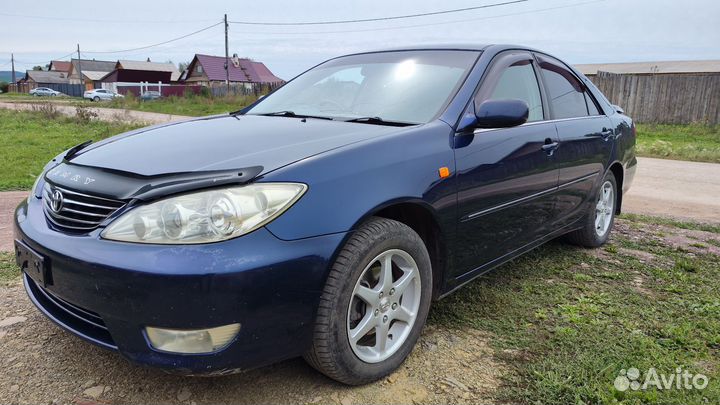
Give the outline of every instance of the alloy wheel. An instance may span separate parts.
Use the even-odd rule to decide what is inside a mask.
[[[614,212],[614,206],[615,202],[614,193],[614,187],[610,181],[605,181],[601,187],[595,211],[595,231],[599,237],[604,237],[610,226]]]
[[[362,272],[354,288],[348,309],[347,322],[348,340],[353,351],[358,358],[367,363],[377,363],[387,359],[399,350],[409,335],[417,318],[421,296],[421,285],[419,269],[413,257],[403,250],[393,249],[383,252],[374,258]]]

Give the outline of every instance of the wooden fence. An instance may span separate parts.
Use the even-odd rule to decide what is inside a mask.
[[[690,75],[684,74],[639,75],[617,74],[605,72],[600,72],[590,79],[606,96],[613,103],[624,109],[637,123],[661,123],[684,124],[691,123],[720,124],[720,74],[704,74]]]

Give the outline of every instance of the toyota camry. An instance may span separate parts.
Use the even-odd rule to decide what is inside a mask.
[[[431,303],[505,262],[559,236],[590,249],[606,243],[636,169],[634,125],[619,107],[612,105],[589,80],[566,63],[546,53],[519,45],[460,46],[400,49],[347,55],[321,63],[241,111],[144,128],[64,151],[47,164],[28,197],[15,211],[15,247],[28,296],[42,313],[72,334],[140,363],[183,374],[222,375],[301,356],[326,376],[348,384],[365,384],[389,374],[407,358],[422,331]]]

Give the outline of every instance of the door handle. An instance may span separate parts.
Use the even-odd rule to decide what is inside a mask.
[[[555,150],[559,147],[559,143],[555,141],[554,141],[550,138],[546,138],[544,143],[541,147],[542,150],[546,152],[548,156],[552,156]]]
[[[600,133],[602,137],[604,140],[608,140],[613,134],[614,136],[614,131],[611,129],[603,128],[603,129]]]

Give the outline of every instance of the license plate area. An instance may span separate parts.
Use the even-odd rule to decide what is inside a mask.
[[[15,239],[16,262],[20,269],[40,285],[44,287],[52,284],[52,278],[50,272],[48,260],[21,241]]]

